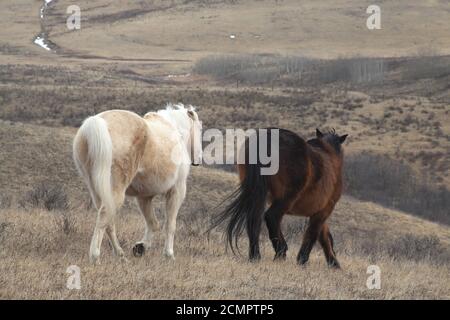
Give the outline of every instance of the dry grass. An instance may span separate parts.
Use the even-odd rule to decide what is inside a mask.
[[[179,216],[175,247],[176,261],[172,263],[161,256],[163,238],[161,234],[156,237],[153,249],[140,259],[131,257],[131,247],[142,235],[144,229],[143,220],[133,203],[126,203],[117,220],[119,239],[131,261],[125,265],[114,257],[105,237],[103,246],[100,266],[91,266],[88,261],[88,251],[95,215],[89,207],[88,197],[82,183],[75,173],[68,155],[71,136],[62,129],[52,129],[34,126],[23,126],[28,130],[35,129],[35,138],[46,137],[44,133],[54,131],[54,146],[58,151],[38,144],[34,146],[18,141],[19,145],[26,145],[29,150],[38,147],[46,157],[36,156],[33,163],[35,170],[20,171],[20,152],[4,154],[2,165],[10,170],[7,176],[3,173],[2,183],[13,173],[15,182],[4,183],[1,188],[3,194],[19,195],[39,185],[39,169],[49,158],[60,173],[53,176],[55,183],[62,183],[69,197],[69,209],[48,211],[38,208],[19,209],[15,200],[0,211],[0,297],[36,299],[123,298],[138,299],[149,298],[188,299],[279,298],[294,299],[343,298],[360,299],[449,298],[448,269],[450,258],[450,235],[447,227],[426,221],[367,202],[360,202],[346,196],[340,201],[330,222],[336,243],[336,251],[343,267],[342,271],[332,271],[326,266],[321,249],[314,249],[307,267],[296,266],[295,257],[299,249],[304,219],[286,217],[283,225],[290,248],[287,261],[282,263],[272,263],[273,252],[265,230],[262,236],[263,261],[257,264],[248,263],[246,258],[227,253],[219,230],[212,232],[209,239],[204,233],[208,226],[212,210],[236,184],[236,175],[208,168],[193,168],[188,187],[188,194]],[[365,287],[367,266],[372,264],[380,266],[382,273],[382,290],[369,290]],[[81,268],[82,290],[68,290],[65,286],[68,276],[66,268],[75,264]],[[28,186],[20,185],[19,181],[29,181]],[[245,238],[241,244],[244,254],[246,245]],[[28,172],[36,172],[35,177],[29,176]]]
[[[365,28],[366,10],[371,1],[343,0],[336,1],[330,6],[329,1],[266,0],[262,1],[182,0],[167,1],[163,0],[124,1],[117,3],[104,0],[88,1],[78,1],[82,11],[82,30],[74,32],[66,29],[66,9],[72,2],[68,0],[58,0],[47,12],[44,27],[64,55],[57,58],[33,44],[31,40],[41,29],[38,12],[43,1],[17,0],[0,4],[0,52],[5,55],[0,58],[3,62],[56,64],[61,63],[78,64],[121,63],[110,59],[124,59],[124,64],[133,61],[128,59],[181,59],[193,61],[210,54],[237,53],[249,53],[249,47],[255,53],[277,53],[322,58],[334,58],[352,55],[356,52],[364,56],[398,56],[411,55],[424,48],[431,48],[438,54],[450,54],[448,35],[450,29],[445,23],[450,8],[446,1],[403,0],[392,3],[384,1],[381,6],[383,11],[391,13],[383,18],[383,30],[370,31]],[[189,69],[189,63],[166,63],[162,61],[149,62],[143,66],[148,71],[167,73]],[[236,35],[235,39],[230,39],[231,34]],[[417,21],[427,21],[425,25]]]
[[[286,218],[283,226],[290,246],[288,261],[273,264],[271,245],[263,231],[263,260],[256,265],[226,252],[218,230],[208,239],[204,234],[212,209],[236,183],[234,175],[213,169],[195,168],[189,182],[189,193],[180,213],[176,243],[177,262],[166,261],[161,255],[163,239],[158,235],[154,248],[142,259],[130,258],[129,264],[122,264],[114,258],[105,238],[100,267],[89,266],[87,255],[94,218],[84,186],[76,174],[71,159],[71,140],[82,119],[88,115],[112,108],[125,108],[141,113],[157,109],[168,101],[198,104],[205,128],[281,126],[309,137],[316,127],[331,127],[351,135],[345,149],[350,156],[368,151],[388,155],[411,166],[415,175],[434,185],[449,188],[450,180],[448,101],[450,96],[448,57],[438,61],[422,53],[415,59],[387,59],[383,67],[385,81],[369,86],[351,75],[352,63],[343,72],[339,65],[341,57],[387,57],[420,53],[422,47],[434,54],[450,54],[447,18],[450,7],[445,1],[400,1],[382,4],[382,11],[392,13],[383,19],[383,30],[368,34],[365,25],[367,3],[354,0],[336,1],[331,8],[327,1],[171,1],[159,0],[115,2],[102,0],[79,2],[82,9],[82,30],[68,33],[65,27],[66,8],[72,1],[59,0],[49,11],[43,25],[59,48],[57,55],[38,48],[31,40],[41,27],[38,14],[42,1],[17,0],[0,2],[0,156],[0,298],[171,298],[282,298],[293,299],[342,298],[371,299],[410,298],[449,299],[450,232],[447,226],[429,222],[371,203],[343,197],[330,221],[343,271],[336,272],[327,268],[320,250],[314,249],[309,265],[301,269],[294,263],[304,226],[304,219]],[[245,71],[242,77],[252,86],[248,87],[192,74],[195,61],[204,57],[234,53],[291,56],[275,68],[270,63]],[[118,219],[119,239],[128,254],[135,241],[141,238],[144,226],[134,204],[127,203]],[[299,82],[295,77],[300,69],[297,55],[314,59],[333,58],[321,72],[325,75],[319,86]],[[66,268],[74,263],[82,269],[82,291],[66,290]],[[369,264],[378,264],[382,271],[382,290],[368,290],[366,269]],[[281,74],[282,82],[273,84],[272,78]]]
[[[151,51],[151,58],[174,58],[195,59],[209,53],[248,53],[249,48],[258,53],[288,53],[319,57],[334,57],[343,56],[357,52],[364,55],[394,56],[411,54],[419,48],[432,46],[448,52],[448,39],[449,27],[439,22],[447,20],[449,5],[441,1],[430,3],[417,0],[412,1],[382,2],[382,11],[391,13],[383,18],[384,28],[371,37],[364,25],[367,18],[366,10],[371,1],[343,0],[335,1],[331,7],[328,1],[307,1],[285,0],[278,2],[272,0],[258,1],[191,0],[187,1],[178,0],[169,2],[161,0],[133,1],[117,4],[101,0],[91,3],[82,0],[80,5],[84,10],[84,31],[78,33],[68,32],[64,25],[65,9],[71,2],[67,0],[60,0],[52,10],[48,22],[51,38],[62,47],[70,50],[88,52],[95,55],[148,58]],[[427,21],[427,28],[416,21]],[[236,35],[235,39],[230,39],[231,34]]]
[[[162,256],[162,235],[157,237],[153,249],[140,259],[131,257],[131,245],[140,238],[143,231],[143,218],[126,208],[117,219],[119,238],[130,259],[129,263],[122,263],[112,256],[111,248],[104,242],[100,266],[91,266],[88,261],[87,252],[95,216],[83,210],[72,210],[63,218],[59,212],[50,212],[37,209],[24,211],[15,209],[2,210],[0,216],[1,231],[0,236],[0,298],[95,299],[99,298],[116,299],[176,299],[272,299],[276,298],[295,299],[403,299],[408,298],[437,299],[450,298],[448,263],[427,258],[422,251],[419,259],[415,260],[394,257],[385,251],[372,255],[347,242],[365,241],[365,231],[355,232],[351,228],[362,226],[370,230],[375,223],[384,235],[394,238],[393,227],[387,221],[408,222],[408,232],[435,233],[448,251],[450,240],[446,229],[398,213],[344,199],[332,224],[338,240],[336,246],[343,269],[338,272],[327,268],[321,250],[314,250],[309,263],[306,267],[298,267],[295,262],[296,252],[299,248],[299,233],[289,241],[290,249],[287,261],[282,263],[272,263],[272,249],[267,236],[263,237],[263,260],[257,264],[248,263],[245,258],[226,253],[220,235],[214,232],[209,239],[203,234],[206,218],[189,219],[189,215],[195,215],[196,192],[207,192],[202,185],[203,172],[193,179],[187,201],[179,220],[179,230],[176,236],[176,262],[168,261]],[[368,290],[365,285],[367,279],[366,268],[373,263],[382,269],[382,290]],[[68,290],[65,286],[68,275],[65,270],[71,265],[78,265],[81,269],[81,290]],[[212,183],[222,175],[211,174],[206,178]],[[366,210],[358,215],[346,215],[354,210]],[[378,211],[379,216],[370,224],[371,214]],[[300,224],[300,219],[290,219],[289,224]],[[70,228],[65,227],[64,218],[69,220]]]
[[[55,126],[78,126],[85,117],[105,110],[117,108],[132,110],[141,114],[157,109],[169,101],[190,103],[199,106],[205,128],[212,127],[219,128],[232,127],[279,126],[294,130],[306,137],[310,136],[316,127],[335,127],[337,131],[351,134],[345,150],[350,153],[370,151],[388,155],[395,159],[403,160],[415,169],[418,175],[448,188],[450,184],[450,161],[446,155],[450,145],[450,122],[446,121],[450,111],[446,103],[450,95],[447,77],[414,82],[393,80],[385,84],[375,86],[347,85],[306,86],[299,88],[241,87],[237,89],[232,85],[217,87],[209,83],[191,83],[189,79],[182,83],[169,83],[147,84],[152,78],[137,70],[141,80],[131,79],[123,75],[123,69],[103,66],[98,68],[58,67],[43,67],[15,65],[6,65],[0,69],[0,119]]]

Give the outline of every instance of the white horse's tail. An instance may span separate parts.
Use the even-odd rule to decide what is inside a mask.
[[[106,121],[102,118],[98,116],[93,116],[86,119],[83,123],[78,132],[74,142],[74,160],[80,172],[86,179],[94,202],[99,208],[103,205],[108,212],[113,212],[115,208],[114,198],[112,194],[111,179],[112,155],[112,141],[108,129]],[[87,144],[87,162],[90,166],[86,167],[80,160],[80,156],[77,149],[76,144],[80,137],[84,138]],[[97,203],[96,199],[100,199],[101,203]]]

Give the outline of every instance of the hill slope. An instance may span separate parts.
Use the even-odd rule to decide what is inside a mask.
[[[249,264],[244,257],[237,257],[225,252],[219,231],[212,232],[209,238],[204,234],[212,209],[236,184],[236,175],[208,168],[193,168],[189,182],[187,198],[180,213],[175,249],[177,258],[175,262],[165,261],[161,255],[163,236],[157,236],[154,248],[141,259],[131,258],[131,246],[142,236],[143,222],[134,205],[127,204],[118,218],[118,236],[131,261],[124,265],[114,258],[105,238],[102,254],[102,265],[95,267],[89,265],[87,255],[95,215],[87,209],[87,196],[83,184],[75,174],[70,156],[70,147],[74,130],[49,128],[32,125],[10,124],[4,122],[0,124],[1,176],[0,193],[15,195],[17,201],[41,179],[49,179],[53,185],[63,185],[70,201],[69,210],[47,212],[39,208],[18,208],[14,201],[10,208],[0,209],[0,284],[0,297],[5,298],[229,298],[339,298],[450,298],[448,265],[450,245],[450,233],[448,228],[370,203],[361,202],[345,196],[339,203],[330,224],[336,239],[336,250],[344,270],[338,272],[327,269],[321,250],[315,248],[308,266],[301,268],[295,264],[295,257],[300,244],[303,219],[285,218],[284,227],[290,248],[287,262],[273,263],[271,246],[264,231],[262,244],[263,260],[258,264]],[[82,291],[66,290],[66,268],[74,264],[80,266],[82,273]],[[382,290],[366,289],[366,267],[372,264],[380,266],[382,273]]]
[[[88,60],[93,57],[132,59],[181,59],[194,60],[207,54],[237,52],[267,53],[298,54],[314,57],[331,58],[342,56],[353,56],[356,51],[359,55],[376,56],[399,56],[415,54],[420,51],[436,51],[440,54],[450,54],[449,25],[445,24],[450,14],[449,1],[430,0],[398,1],[381,3],[382,30],[371,31],[366,28],[367,6],[374,4],[370,1],[346,0],[333,1],[332,7],[328,1],[267,0],[263,1],[227,1],[221,0],[207,1],[193,0],[122,1],[117,3],[103,0],[89,1],[78,1],[82,16],[81,30],[71,31],[66,28],[67,8],[74,3],[68,0],[53,0],[46,12],[42,24],[52,41],[66,54]],[[32,44],[33,37],[41,31],[39,16],[39,1],[33,1],[31,6],[27,0],[0,3],[0,30],[4,51],[28,51],[50,61],[51,54]],[[18,12],[12,16],[8,12]]]

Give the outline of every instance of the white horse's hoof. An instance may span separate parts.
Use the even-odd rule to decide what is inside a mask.
[[[97,257],[93,256],[92,257],[91,255],[89,259],[91,264],[94,265],[100,265],[100,260],[98,256]]]
[[[164,252],[164,257],[169,260],[171,261],[175,261],[175,257],[173,253]]]
[[[136,257],[142,257],[144,254],[146,250],[144,243],[140,242],[138,243],[136,243],[133,248],[133,255]]]

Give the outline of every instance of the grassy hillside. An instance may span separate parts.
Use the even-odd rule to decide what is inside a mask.
[[[0,1],[0,298],[267,298],[338,298],[400,299],[409,298],[449,299],[450,239],[448,205],[450,191],[450,37],[450,3],[445,0],[380,1],[382,12],[382,30],[370,31],[365,26],[369,1],[349,0],[330,1],[266,0],[204,0],[78,1],[82,15],[82,30],[69,32],[66,27],[66,9],[73,1],[53,0],[40,19],[41,0]],[[287,262],[272,263],[272,250],[265,228],[262,237],[263,261],[255,265],[226,251],[219,229],[208,236],[204,234],[214,207],[237,185],[236,176],[224,166],[192,168],[186,200],[180,212],[175,249],[177,260],[171,263],[162,258],[163,235],[156,237],[154,248],[141,259],[131,258],[131,247],[142,235],[144,224],[133,201],[127,201],[118,218],[118,236],[130,260],[126,265],[116,260],[105,237],[100,267],[89,266],[87,255],[95,217],[85,186],[77,175],[71,157],[71,140],[84,117],[109,109],[128,109],[141,114],[161,108],[167,101],[197,105],[204,128],[242,128],[280,126],[310,138],[316,127],[349,134],[346,144],[346,191],[330,221],[343,271],[328,270],[320,249],[314,249],[308,266],[300,268],[295,263],[306,219],[287,217],[282,225],[290,248]],[[75,263],[82,269],[82,291],[66,290],[67,267]],[[373,263],[381,267],[382,290],[366,289],[367,267]],[[38,33],[53,41],[51,52],[32,43]],[[245,238],[240,245],[246,253]]]
[[[366,27],[366,9],[373,2],[352,0],[326,1],[267,0],[261,1],[225,1],[221,0],[205,1],[128,1],[115,4],[107,1],[81,1],[79,5],[84,15],[82,32],[68,32],[60,21],[65,18],[65,8],[73,2],[66,0],[59,0],[49,14],[48,22],[51,39],[64,49],[83,52],[105,57],[195,59],[210,53],[248,52],[249,48],[255,53],[300,53],[304,55],[325,58],[353,55],[356,51],[359,55],[392,56],[410,55],[423,48],[448,48],[440,54],[448,54],[450,26],[442,23],[450,15],[450,5],[445,1],[385,1],[379,5],[382,9],[382,29],[373,34]],[[427,24],[419,23],[426,18]]]
[[[350,135],[346,150],[350,154],[370,151],[389,155],[412,166],[420,177],[446,187],[450,186],[450,160],[446,155],[450,147],[450,129],[448,99],[450,95],[449,76],[433,79],[428,78],[411,81],[390,80],[376,85],[362,84],[334,83],[319,85],[306,85],[291,87],[246,86],[237,88],[234,84],[220,82],[221,86],[214,81],[192,82],[188,80],[174,81],[167,78],[152,77],[133,68],[113,67],[40,66],[9,64],[0,69],[0,119],[55,126],[78,126],[85,117],[102,111],[115,108],[132,110],[141,114],[158,109],[169,101],[182,102],[199,106],[204,128],[248,128],[258,126],[279,126],[294,130],[306,137],[312,135],[316,127],[327,128],[335,127],[338,132],[344,132]]]
[[[291,299],[316,298],[449,298],[448,279],[448,264],[450,260],[450,235],[448,228],[367,202],[361,202],[345,196],[338,205],[330,223],[336,242],[336,250],[344,270],[335,272],[326,266],[321,250],[315,248],[308,266],[300,268],[295,263],[295,257],[300,246],[304,220],[300,218],[286,218],[283,225],[290,248],[287,261],[282,263],[272,263],[272,249],[265,230],[262,237],[263,261],[257,264],[249,264],[244,256],[236,257],[226,250],[219,230],[213,231],[208,238],[205,233],[213,209],[236,184],[235,174],[207,168],[193,168],[188,187],[188,195],[180,213],[175,248],[176,262],[168,262],[161,256],[163,239],[162,234],[157,237],[154,248],[141,259],[131,257],[131,246],[140,238],[144,228],[142,219],[133,203],[129,203],[122,209],[117,221],[119,238],[130,260],[125,265],[114,258],[105,238],[100,266],[94,267],[89,264],[87,254],[95,217],[83,184],[76,175],[70,157],[70,145],[74,130],[48,128],[31,125],[11,124],[2,122],[0,126],[2,151],[1,156],[1,194],[17,197],[0,210],[0,270],[0,298],[226,298],[267,298],[282,297]],[[56,193],[64,192],[68,201],[55,210],[48,211],[30,202],[26,192],[34,190],[40,180],[47,180],[47,187],[58,186]],[[74,263],[82,269],[82,291],[66,290],[66,268]],[[373,291],[366,289],[367,266],[373,264],[380,266],[382,273],[382,289]],[[241,244],[244,254],[246,245],[244,238]]]
[[[380,4],[382,15],[382,30],[370,31],[366,28],[366,9],[373,2],[353,0],[326,1],[266,0],[262,1],[186,0],[163,1],[157,0],[112,2],[103,0],[89,1],[78,1],[82,15],[82,29],[75,32],[67,30],[65,22],[68,16],[65,9],[74,3],[68,0],[53,0],[41,24],[38,10],[44,1],[17,0],[0,4],[2,15],[0,22],[0,52],[10,55],[9,59],[25,62],[17,54],[28,54],[34,62],[43,61],[55,63],[50,54],[32,44],[33,37],[43,29],[60,50],[62,60],[74,62],[70,57],[89,63],[106,62],[117,57],[129,62],[133,59],[160,59],[164,60],[179,59],[191,61],[212,53],[266,53],[299,54],[310,57],[331,58],[359,55],[366,56],[402,56],[415,54],[419,51],[433,52],[437,54],[450,54],[450,44],[447,36],[450,32],[450,28],[446,22],[450,13],[450,4],[445,0],[384,1]],[[157,70],[171,70],[183,68],[183,63],[176,64],[159,61],[165,65]],[[153,69],[147,64],[146,69]],[[6,14],[15,11],[14,15]]]

